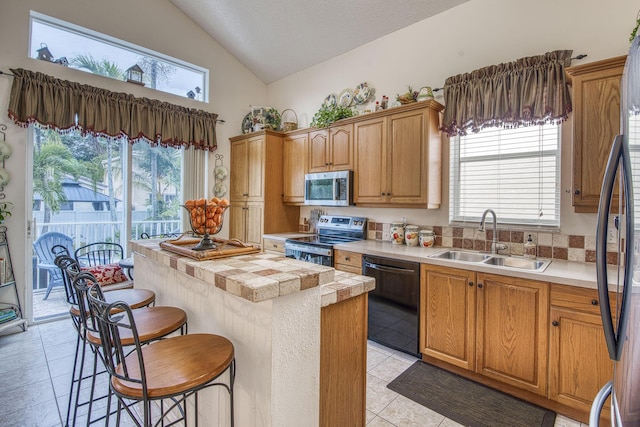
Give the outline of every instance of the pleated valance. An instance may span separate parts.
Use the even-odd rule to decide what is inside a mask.
[[[172,146],[178,148],[192,146],[198,149],[215,150],[217,146],[215,130],[217,115],[206,111],[188,108],[157,100],[136,97],[130,94],[113,92],[105,89],[59,79],[37,72],[20,69],[11,69],[14,77],[8,111],[9,117],[19,126],[26,127],[32,124],[48,129],[54,129],[61,132],[78,130],[85,134],[114,138],[126,137],[131,144],[141,139],[153,145]]]
[[[444,87],[445,110],[442,130],[450,136],[463,135],[470,131],[477,132],[483,128],[494,126],[514,127],[550,123],[559,123],[565,120],[572,108],[569,91],[565,81],[564,68],[570,65],[572,50],[559,50],[537,56],[527,57],[508,63],[485,67],[471,72],[450,77],[446,79]]]

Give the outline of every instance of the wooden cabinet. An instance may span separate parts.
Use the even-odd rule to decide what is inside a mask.
[[[572,86],[573,122],[573,141],[572,145],[573,163],[573,204],[575,212],[597,212],[602,182],[607,162],[614,137],[620,133],[620,84],[626,56],[618,57],[577,66],[566,69],[568,80]],[[617,201],[613,200],[612,205],[617,206]]]
[[[436,358],[471,371],[475,370],[475,320],[476,300],[475,273],[471,271],[423,264],[421,273],[420,314],[420,347],[422,354]]]
[[[548,334],[547,330],[548,302],[548,283],[480,273],[460,269],[423,265],[421,277],[421,318],[420,347],[423,354],[513,386],[540,395],[547,395],[547,364]]]
[[[367,327],[368,300],[367,292],[355,297],[321,308],[320,353],[320,416],[319,425],[323,427],[346,426],[365,426],[366,405]]]
[[[548,329],[549,283],[502,276],[477,273],[476,348],[476,372],[483,375],[543,396],[547,395]]]
[[[313,131],[309,133],[309,172],[319,172],[345,170],[352,170],[354,166],[353,157],[353,124],[340,125],[333,126],[328,129]]]
[[[299,219],[299,208],[295,206],[285,206],[282,201],[283,179],[283,138],[281,133],[270,131],[263,131],[231,138],[230,186],[229,237],[238,239],[246,243],[262,246],[262,234],[297,231]]]
[[[283,144],[283,153],[284,171],[283,180],[284,184],[283,191],[283,203],[290,204],[304,205],[304,176],[308,171],[308,158],[307,154],[308,140],[308,132],[288,134],[284,137]]]
[[[549,336],[549,398],[563,404],[576,409],[583,414],[582,421],[587,419],[593,399],[602,386],[613,377],[613,364],[608,355],[599,308],[599,300],[597,290],[585,289],[552,284],[550,296],[550,318],[551,324]],[[610,407],[608,401],[602,414],[609,418]]]
[[[264,238],[263,241],[264,245],[263,248],[264,252],[282,255],[286,252],[284,248],[285,243],[283,240]]]
[[[426,104],[418,103],[393,114],[379,115],[354,123],[355,178],[354,201],[356,205],[378,206],[383,205],[431,208],[439,208],[441,201],[441,141],[439,129],[439,112],[442,106],[434,101],[427,101]]]
[[[344,271],[356,274],[362,274],[362,254],[341,250],[336,249],[334,252],[334,269]]]

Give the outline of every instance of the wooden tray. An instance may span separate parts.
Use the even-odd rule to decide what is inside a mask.
[[[165,250],[182,255],[184,255],[196,260],[208,260],[248,254],[260,252],[260,247],[245,244],[236,239],[230,240],[221,239],[212,237],[213,241],[219,245],[216,249],[208,250],[200,250],[198,251],[191,249],[199,243],[201,239],[192,238],[168,240],[160,242],[160,246]]]

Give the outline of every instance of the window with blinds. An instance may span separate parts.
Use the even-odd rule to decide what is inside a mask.
[[[494,209],[500,223],[529,226],[533,225],[558,227],[560,223],[560,154],[559,145],[560,125],[549,125],[514,128],[487,128],[477,133],[451,138],[450,187],[450,222],[480,221],[483,210]]]

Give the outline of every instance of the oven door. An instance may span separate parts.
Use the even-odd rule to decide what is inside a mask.
[[[319,247],[306,244],[285,242],[285,257],[296,259],[298,260],[328,266],[333,266],[333,249],[329,248]]]

